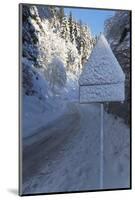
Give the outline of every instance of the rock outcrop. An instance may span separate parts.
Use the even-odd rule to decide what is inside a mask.
[[[130,11],[116,11],[114,16],[107,20],[106,20],[105,24],[105,28],[104,32],[116,57],[122,68],[125,74],[125,79],[126,77],[125,84],[125,94],[126,98],[124,102],[118,103],[109,103],[106,107],[107,111],[113,113],[115,113],[117,117],[118,116],[122,117],[128,125],[130,123],[131,95],[131,49],[130,44],[131,40],[130,36],[131,30],[131,22],[130,24],[131,15]]]

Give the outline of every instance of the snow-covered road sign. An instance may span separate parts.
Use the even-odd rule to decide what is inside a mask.
[[[123,72],[108,43],[103,34],[101,34],[89,58],[87,63],[85,65],[79,80],[80,90],[80,103],[99,102],[122,101],[124,101],[125,97],[125,90],[124,88],[125,76]]]

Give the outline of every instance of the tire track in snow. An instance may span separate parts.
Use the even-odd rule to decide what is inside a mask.
[[[75,133],[76,135],[78,131],[80,126],[79,127],[80,121],[80,116],[77,110],[73,112],[69,111],[69,113],[67,113],[62,116],[56,120],[51,124],[51,123],[43,130],[39,133],[37,134],[42,135],[41,139],[39,136],[39,139],[35,142],[29,146],[28,144],[25,148],[24,144],[23,159],[23,180],[24,186],[34,175],[40,173],[41,169],[46,167],[48,162],[50,163],[51,161],[53,162],[56,160],[64,146],[65,143],[68,143]],[[25,188],[24,191],[26,190]]]

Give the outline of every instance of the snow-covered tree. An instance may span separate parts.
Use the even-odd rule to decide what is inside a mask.
[[[69,19],[69,27],[70,35],[70,39],[71,43],[74,43],[75,41],[75,37],[74,28],[75,24],[73,20],[72,13],[73,12],[70,12]]]
[[[57,87],[64,87],[64,79],[66,82],[65,76],[68,72],[77,76],[80,72],[82,68],[82,65],[90,54],[92,45],[90,44],[91,39],[91,34],[83,24],[78,22],[73,19],[72,14],[70,16],[66,16],[62,7],[61,8],[52,6],[47,8],[38,6],[27,6],[23,15],[24,20],[23,25],[23,56],[32,61],[34,67],[43,72],[45,78],[51,87],[54,91]],[[54,78],[54,74],[59,76]],[[60,74],[63,75],[63,80]],[[58,67],[62,65],[64,67]]]
[[[61,36],[64,40],[65,38],[65,40],[67,43],[70,37],[70,32],[68,18],[67,16],[64,16],[61,24]]]
[[[93,41],[90,30],[89,29],[87,25],[85,25],[82,27],[81,36],[81,40],[83,48],[82,57],[82,65],[85,61],[86,60],[87,60],[91,51],[92,51],[93,45]]]
[[[62,7],[60,7],[59,12],[59,20],[61,25],[63,21],[63,19],[65,14],[64,13],[64,8]]]
[[[54,92],[56,91],[54,90],[58,87],[63,87],[65,85],[66,81],[66,73],[64,65],[60,59],[58,57],[54,57],[51,62],[52,63],[49,63],[47,71],[50,84],[50,86],[53,91]]]

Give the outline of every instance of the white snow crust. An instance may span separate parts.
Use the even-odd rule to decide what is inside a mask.
[[[103,34],[99,36],[99,38],[88,60],[88,61],[84,67],[84,69],[80,77],[79,84],[82,85],[88,85],[103,84],[107,84],[124,82],[125,78],[125,76],[119,64],[110,47],[108,43]]]
[[[80,86],[80,103],[100,102],[119,101],[124,101],[124,84],[122,83],[118,83],[120,84],[114,84],[102,85]]]

